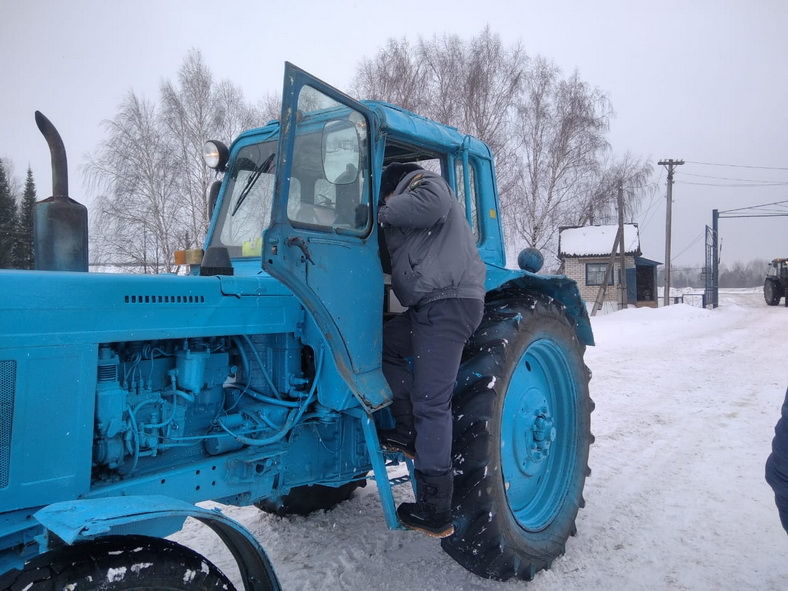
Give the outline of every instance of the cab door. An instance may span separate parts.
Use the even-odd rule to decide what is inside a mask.
[[[263,238],[263,269],[288,286],[311,314],[322,333],[335,365],[351,390],[369,411],[386,405],[392,396],[381,371],[383,280],[373,213],[372,147],[374,135],[374,120],[370,111],[363,105],[287,62],[285,72],[272,220]]]

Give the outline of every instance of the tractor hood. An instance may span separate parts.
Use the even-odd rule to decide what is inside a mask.
[[[61,272],[0,271],[0,347],[60,345],[120,341],[293,331],[303,313],[292,293],[278,281],[266,275],[207,277],[164,275],[140,275]]]

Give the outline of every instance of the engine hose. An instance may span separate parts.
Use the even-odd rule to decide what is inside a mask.
[[[244,340],[248,345],[257,362],[266,381],[277,398],[283,398],[275,386],[257,350],[248,335],[241,335]],[[251,373],[247,366],[247,373]]]
[[[297,410],[293,409],[289,411],[288,416],[280,432],[270,437],[262,439],[257,439],[240,435],[233,432],[225,426],[221,419],[217,421],[220,427],[227,433],[243,444],[251,446],[262,446],[270,444],[280,440],[286,436],[294,424],[297,423],[313,399],[318,381],[322,368],[324,353],[323,349],[321,348],[316,367],[315,375],[311,387],[307,396]]]
[[[126,410],[129,415],[129,420],[134,441],[133,456],[131,468],[125,469],[119,469],[120,474],[127,475],[133,473],[137,466],[139,458],[140,448],[140,438],[136,420],[130,406],[126,404]]]
[[[173,406],[173,410],[170,414],[170,417],[166,421],[159,423],[140,423],[142,430],[161,428],[167,426],[174,418],[174,404]],[[149,399],[137,404],[132,410],[132,415],[136,418],[137,415],[140,409],[151,404],[160,404],[164,401],[160,399]]]
[[[254,399],[258,401],[286,407],[295,408],[299,406],[299,402],[293,401],[289,401],[278,398],[271,397],[261,393],[247,384],[243,385],[233,384],[225,386],[225,389],[234,389],[241,390],[242,394],[246,393]]]

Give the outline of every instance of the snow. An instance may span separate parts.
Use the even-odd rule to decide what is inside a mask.
[[[609,256],[612,250],[618,230],[618,225],[600,225],[561,229],[559,235],[559,244],[560,256]],[[639,230],[637,224],[624,224],[625,248],[626,254],[640,254]]]
[[[117,568],[109,568],[107,572],[106,579],[109,583],[122,581],[125,577],[128,569],[125,567],[119,567]]]
[[[781,527],[771,490],[763,479],[763,468],[788,381],[788,308],[765,306],[760,290],[733,290],[721,293],[721,308],[709,311],[682,304],[658,309],[631,309],[592,319],[597,346],[588,348],[585,361],[592,369],[591,393],[597,404],[591,421],[596,438],[591,453],[592,474],[585,487],[586,508],[578,513],[578,535],[567,542],[567,553],[530,583],[486,581],[469,573],[441,551],[439,542],[415,532],[387,530],[373,482],[335,510],[307,517],[279,518],[248,508],[223,507],[224,512],[250,529],[267,551],[284,589],[483,590],[574,591],[598,589],[611,590],[788,590],[788,538]],[[232,559],[212,532],[190,520],[173,539],[195,547],[232,577]],[[407,485],[394,489],[396,502],[413,498]],[[234,582],[242,588],[236,572]]]

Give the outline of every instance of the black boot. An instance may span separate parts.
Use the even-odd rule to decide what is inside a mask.
[[[415,459],[415,432],[401,427],[398,424],[397,428],[390,430],[382,430],[378,432],[378,435],[381,447],[389,451],[400,452],[410,459]]]
[[[451,503],[453,488],[453,475],[451,471],[439,476],[428,476],[416,470],[417,498],[417,503],[402,503],[397,510],[397,514],[402,524],[411,529],[423,532],[432,537],[441,538],[448,537],[454,533],[454,527],[451,520]]]

